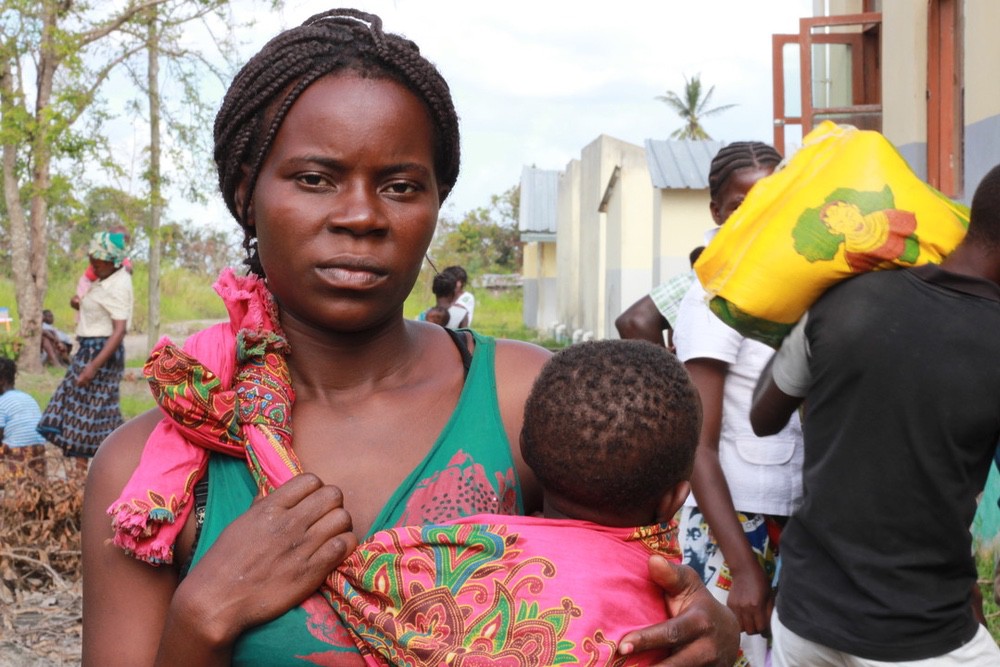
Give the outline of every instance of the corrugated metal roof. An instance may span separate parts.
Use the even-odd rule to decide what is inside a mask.
[[[557,228],[557,215],[559,170],[546,170],[525,166],[522,171],[520,183],[521,188],[520,195],[519,230],[525,232],[555,233]]]
[[[718,151],[724,146],[726,142],[711,140],[704,141],[682,140],[660,140],[646,139],[645,144],[647,161],[653,186],[659,189],[704,189],[708,187],[708,176],[712,160]]]

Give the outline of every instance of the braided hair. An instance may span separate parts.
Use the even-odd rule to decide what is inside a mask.
[[[728,144],[718,151],[712,161],[709,176],[709,188],[712,201],[716,201],[726,182],[736,171],[747,168],[775,167],[782,161],[782,157],[775,148],[765,143],[756,141],[741,141]]]
[[[662,347],[638,340],[604,340],[575,344],[558,352],[547,362],[535,382],[526,403],[521,434],[521,449],[524,459],[547,492],[555,494],[578,505],[600,511],[604,516],[615,517],[654,507],[666,491],[691,475],[701,424],[699,397],[682,364]]]
[[[416,43],[397,35],[383,32],[381,19],[377,16],[352,9],[335,9],[312,16],[301,25],[277,35],[243,66],[228,89],[214,124],[214,158],[218,172],[220,189],[227,207],[244,231],[244,247],[248,253],[246,263],[254,273],[263,274],[256,251],[255,232],[248,223],[250,203],[260,171],[278,132],[292,105],[311,84],[324,76],[345,71],[367,78],[391,80],[403,86],[424,103],[434,127],[434,165],[443,200],[456,182],[460,163],[458,119],[447,84],[434,65],[421,55]],[[245,198],[238,203],[236,193],[246,178]]]

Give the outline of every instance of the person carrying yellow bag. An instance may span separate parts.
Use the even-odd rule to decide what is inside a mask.
[[[888,140],[878,132],[860,130],[826,121],[805,136],[802,148],[773,174],[757,183],[695,264],[696,274],[711,299],[710,307],[717,316],[744,335],[776,347],[811,304],[831,285],[857,274],[873,270],[940,262],[963,240],[968,224],[968,208],[949,199],[918,178]]]

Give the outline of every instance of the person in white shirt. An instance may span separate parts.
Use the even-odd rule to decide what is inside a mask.
[[[122,233],[98,232],[91,240],[88,250],[89,261],[98,278],[79,302],[79,319],[76,330],[79,347],[63,379],[42,415],[37,429],[47,440],[61,449],[66,456],[75,457],[81,469],[85,469],[102,441],[124,421],[120,407],[120,385],[124,372],[125,355],[123,341],[132,315],[133,295],[131,276],[123,263],[126,256],[126,242]]]
[[[679,539],[685,563],[701,570],[702,578],[711,593],[736,613],[742,629],[741,646],[751,665],[766,664],[770,613],[773,605],[773,585],[778,533],[801,498],[802,435],[797,420],[777,435],[763,439],[755,436],[748,419],[753,387],[774,351],[762,343],[741,336],[710,311],[706,292],[696,280],[682,299],[673,336],[678,358],[683,362],[699,392],[705,415],[692,481],[692,494],[680,512]],[[709,178],[711,216],[721,226],[743,201],[751,186],[772,172],[782,158],[772,146],[758,142],[734,142],[721,149],[712,162]]]
[[[456,297],[453,304],[464,308],[468,315],[468,319],[464,326],[471,327],[475,308],[475,298],[473,294],[465,290],[468,283],[468,275],[464,268],[458,265],[446,267],[442,272],[453,276],[457,281]]]

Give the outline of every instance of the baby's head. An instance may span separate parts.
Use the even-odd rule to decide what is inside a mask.
[[[447,326],[450,319],[450,315],[448,309],[441,306],[435,306],[426,311],[425,317],[425,321],[442,326]]]
[[[526,403],[521,438],[521,454],[545,490],[545,515],[574,518],[612,526],[642,525],[669,519],[686,497],[701,425],[701,408],[698,395],[681,363],[662,347],[638,340],[605,340],[572,345],[553,356],[538,376]]]

